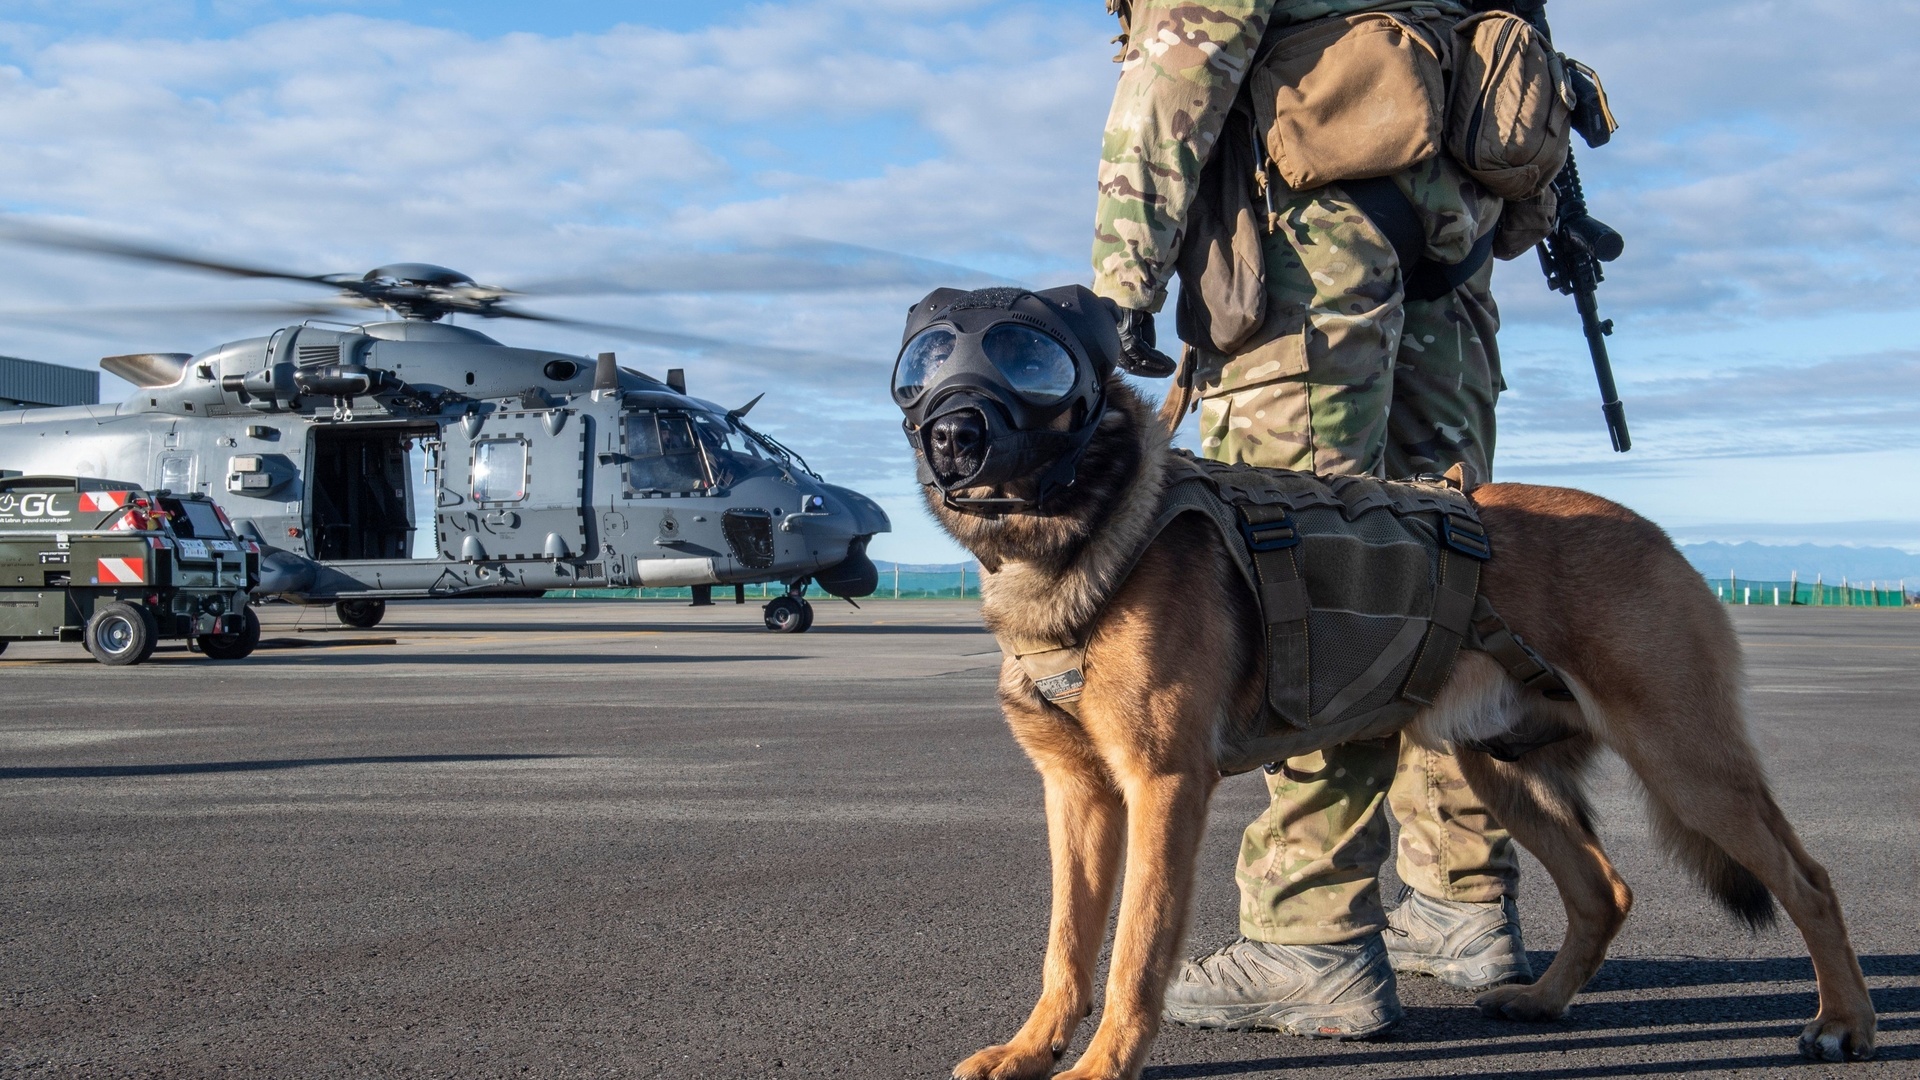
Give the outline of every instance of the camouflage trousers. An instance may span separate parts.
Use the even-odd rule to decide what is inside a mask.
[[[1495,437],[1494,406],[1502,385],[1495,337],[1498,315],[1489,290],[1491,264],[1446,298],[1404,303],[1398,259],[1387,240],[1335,185],[1295,196],[1282,208],[1281,227],[1266,240],[1268,304],[1298,325],[1242,355],[1197,354],[1203,452],[1210,458],[1328,474],[1408,475],[1440,471],[1461,460],[1488,478]],[[1348,941],[1385,928],[1377,879],[1391,843],[1383,802],[1402,826],[1396,870],[1410,886],[1437,899],[1493,901],[1515,889],[1518,870],[1510,840],[1473,795],[1451,755],[1425,750],[1397,736],[1383,741],[1352,743],[1286,762],[1269,780],[1271,807],[1244,832],[1238,868],[1243,935],[1283,945]]]

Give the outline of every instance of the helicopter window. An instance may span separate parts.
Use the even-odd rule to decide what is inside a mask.
[[[189,493],[193,491],[195,456],[190,454],[168,454],[161,457],[161,487],[177,493]]]
[[[766,449],[728,420],[708,414],[694,414],[696,430],[705,446],[717,486],[730,486],[741,479],[775,463]]]
[[[678,492],[706,489],[711,486],[690,419],[686,415],[644,411],[629,415],[626,424],[626,452],[629,458],[628,485],[632,490]]]
[[[525,439],[517,438],[484,439],[474,444],[471,475],[473,499],[479,502],[515,502],[525,498],[528,467],[528,445]]]

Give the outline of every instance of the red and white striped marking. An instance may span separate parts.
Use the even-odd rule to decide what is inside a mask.
[[[108,531],[143,531],[146,526],[142,516],[136,509],[128,509],[118,516],[108,528]]]
[[[145,559],[119,557],[97,559],[98,583],[103,584],[141,584],[145,582]]]
[[[82,492],[79,497],[79,511],[84,512],[104,512],[122,508],[127,504],[131,493],[126,491],[103,491],[99,492]]]

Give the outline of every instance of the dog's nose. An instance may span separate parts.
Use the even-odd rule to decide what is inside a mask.
[[[932,447],[937,451],[957,458],[966,456],[978,450],[984,441],[984,426],[977,414],[969,409],[942,417],[934,422],[930,434]]]

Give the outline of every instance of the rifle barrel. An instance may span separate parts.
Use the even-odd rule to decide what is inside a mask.
[[[1617,452],[1627,452],[1631,447],[1631,438],[1626,421],[1624,404],[1620,401],[1605,341],[1612,325],[1599,319],[1596,297],[1591,289],[1575,289],[1574,296],[1589,348],[1602,400],[1602,409],[1613,449]]]

